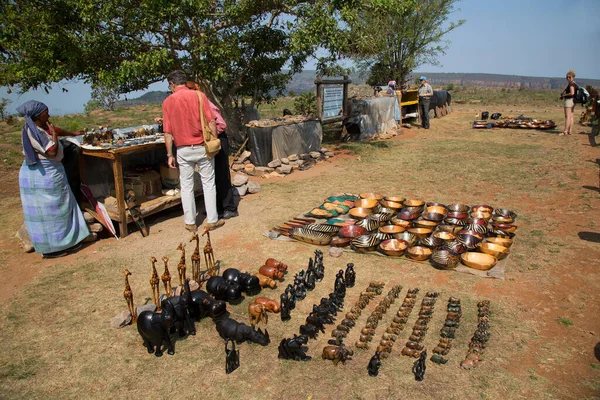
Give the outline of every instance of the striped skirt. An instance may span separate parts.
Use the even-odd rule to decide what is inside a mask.
[[[90,234],[82,213],[68,184],[66,174],[62,163],[48,160],[39,160],[37,164],[29,166],[24,162],[20,170],[19,179],[20,191],[25,224],[36,252],[43,254],[65,250],[79,243]]]

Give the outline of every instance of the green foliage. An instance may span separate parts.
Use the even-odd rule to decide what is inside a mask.
[[[569,317],[562,317],[558,319],[558,323],[564,326],[568,326],[567,327],[574,325],[572,321],[571,321]]]
[[[6,118],[7,117],[6,112],[6,106],[12,102],[9,99],[3,98],[1,99],[0,100],[0,121],[4,121]]]
[[[119,92],[117,87],[101,83],[97,83],[92,86],[91,100],[86,105],[86,112],[93,111],[91,110],[100,108],[111,111],[115,111],[115,104],[119,99]]]
[[[448,83],[446,89],[448,91],[455,90],[455,86],[454,83]]]
[[[437,57],[445,52],[448,42],[443,40],[444,35],[462,25],[466,21],[462,20],[455,22],[448,21],[454,10],[454,6],[457,0],[365,0],[360,6],[350,10],[345,18],[352,39],[348,40],[347,53],[353,57],[363,75],[370,75],[366,83],[373,85],[395,80],[400,84],[407,82],[410,73],[421,65],[425,64],[438,65]]]
[[[92,111],[103,108],[103,105],[101,101],[100,100],[96,100],[92,99],[91,100],[87,102],[84,108],[84,112],[86,113],[90,113]]]
[[[316,115],[317,111],[316,97],[314,92],[310,91],[304,93],[297,97],[294,101],[294,110],[295,114],[308,116],[311,115]]]
[[[296,97],[297,93],[296,95],[296,91],[292,90],[288,91],[288,96],[294,98],[292,97]]]

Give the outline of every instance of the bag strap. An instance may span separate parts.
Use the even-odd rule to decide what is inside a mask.
[[[199,104],[200,120],[204,138],[204,141],[207,142],[211,140],[211,133],[210,128],[204,116],[203,107],[203,99],[201,91],[197,90],[196,91],[196,92],[199,98]]]

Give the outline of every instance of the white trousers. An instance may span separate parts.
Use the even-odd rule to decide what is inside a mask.
[[[179,167],[182,205],[184,212],[184,220],[185,224],[196,225],[196,206],[194,192],[194,171],[196,164],[198,167],[198,171],[200,175],[203,189],[204,201],[208,223],[214,223],[218,221],[218,216],[216,202],[216,193],[214,163],[214,159],[206,157],[206,152],[203,145],[195,145],[191,146],[177,147],[177,160]]]

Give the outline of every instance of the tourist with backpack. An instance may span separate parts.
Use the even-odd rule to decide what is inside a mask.
[[[578,87],[575,81],[575,70],[571,70],[567,73],[566,78],[568,83],[567,86],[561,94],[560,99],[562,99],[564,103],[565,123],[565,127],[563,132],[559,134],[559,136],[570,135],[573,127],[574,122],[574,118],[575,96],[577,92]]]

